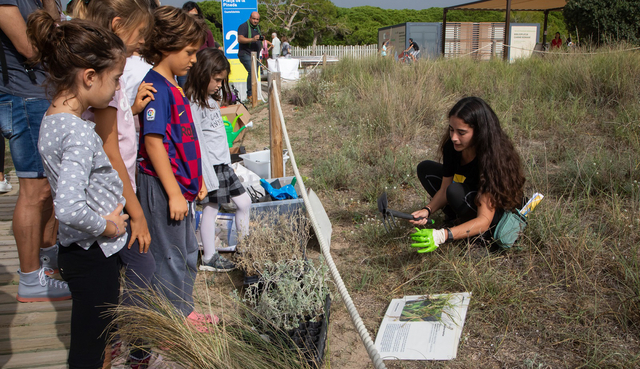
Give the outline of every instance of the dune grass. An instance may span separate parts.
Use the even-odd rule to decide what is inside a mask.
[[[349,261],[355,251],[340,254],[348,264],[347,287],[354,292],[375,296],[380,302],[408,294],[472,291],[473,296],[457,360],[446,363],[420,363],[419,367],[473,367],[482,361],[482,367],[637,367],[640,363],[640,164],[640,52],[623,52],[627,44],[591,51],[597,54],[548,55],[507,64],[501,61],[480,62],[468,59],[424,61],[408,67],[384,58],[345,59],[300,82],[286,97],[315,122],[307,140],[320,147],[311,149],[306,141],[293,149],[309,166],[309,184],[338,209],[329,214],[335,222],[350,230],[340,235],[347,243],[367,248],[356,264]],[[457,99],[473,95],[483,97],[494,109],[523,158],[527,180],[525,193],[542,192],[546,197],[530,217],[527,230],[514,251],[480,256],[464,241],[447,244],[432,254],[418,255],[408,248],[407,223],[400,223],[405,227],[387,236],[377,218],[375,198],[385,189],[394,208],[404,210],[420,209],[429,198],[414,174],[419,161],[438,158],[437,147],[447,127],[446,115]],[[389,364],[393,367],[414,367],[409,364]]]

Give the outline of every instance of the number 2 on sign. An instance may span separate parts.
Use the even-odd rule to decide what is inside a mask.
[[[228,32],[227,33],[225,37],[226,40],[231,40],[232,37],[236,38],[235,39],[231,45],[227,48],[226,53],[229,54],[237,54],[238,52],[238,42],[237,31],[233,30]]]

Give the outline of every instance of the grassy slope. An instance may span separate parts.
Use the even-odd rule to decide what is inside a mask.
[[[407,294],[471,291],[473,296],[457,361],[425,364],[432,367],[518,367],[636,367],[640,365],[638,337],[640,330],[640,262],[638,258],[640,214],[640,53],[602,50],[600,55],[555,55],[507,64],[500,61],[478,62],[467,59],[427,61],[406,68],[388,59],[345,60],[304,81],[286,96],[301,107],[299,114],[312,122],[304,138],[294,147],[299,163],[309,168],[309,182],[327,201],[336,229],[347,229],[338,236],[359,247],[337,255],[343,258],[365,256],[359,263],[348,263],[347,283],[351,291],[373,296],[379,303]],[[428,197],[415,177],[415,167],[421,160],[436,158],[438,144],[447,126],[446,117],[448,110],[461,96],[480,95],[494,108],[523,158],[527,175],[526,193],[541,192],[547,196],[533,214],[517,250],[480,256],[463,241],[445,245],[432,254],[418,255],[410,250],[405,228],[386,236],[376,217],[375,197],[386,188],[393,208],[405,210],[421,208]]]

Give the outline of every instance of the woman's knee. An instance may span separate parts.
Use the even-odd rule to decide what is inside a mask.
[[[451,206],[458,216],[464,215],[469,211],[474,209],[473,200],[475,199],[470,199],[470,194],[475,191],[470,191],[464,184],[453,182],[447,188],[446,196],[447,198],[447,203]]]

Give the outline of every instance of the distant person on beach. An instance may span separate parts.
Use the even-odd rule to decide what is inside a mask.
[[[416,62],[416,59],[419,54],[420,50],[419,46],[414,42],[412,38],[409,38],[409,47],[403,52],[407,53],[408,52],[413,62]]]
[[[381,49],[381,56],[386,57],[387,55],[389,40],[388,40],[384,42]]]
[[[560,33],[556,31],[554,39],[551,42],[551,48],[553,49],[555,48],[560,49],[563,43],[562,38],[561,40]]]
[[[282,45],[281,56],[290,58],[291,56],[291,47],[286,36],[283,36],[282,41]]]
[[[239,26],[237,32],[239,45],[238,58],[248,73],[247,82],[247,100],[252,97],[252,92],[251,78],[252,74],[251,57],[251,52],[257,52],[259,58],[264,38],[261,32],[259,24],[260,20],[260,14],[255,11],[251,13],[250,18]]]
[[[272,33],[272,40],[271,42],[273,47],[272,48],[272,58],[275,59],[279,57],[281,53],[281,42],[276,33]]]

